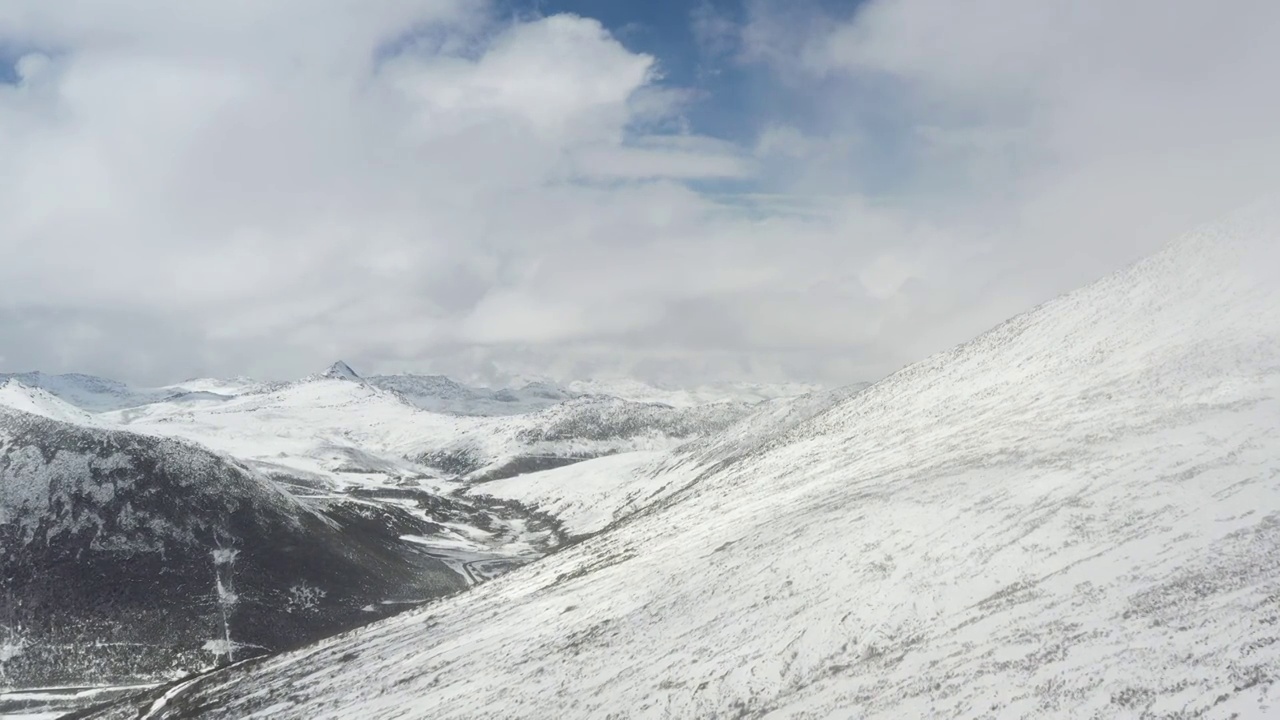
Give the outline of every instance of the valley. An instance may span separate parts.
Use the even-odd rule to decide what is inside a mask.
[[[264,656],[86,713],[91,718],[441,718],[570,716],[796,718],[829,717],[1268,717],[1279,703],[1280,645],[1276,643],[1280,494],[1275,458],[1280,439],[1280,288],[1269,268],[1280,266],[1280,211],[1264,203],[1180,239],[1162,252],[867,387],[773,401],[742,421],[664,451],[622,452],[539,473],[478,485],[499,494],[526,494],[584,539],[469,590],[291,652]]]
[[[289,649],[491,580],[583,537],[522,492],[502,492],[500,478],[516,474],[533,457],[560,467],[595,457],[673,446],[742,416],[747,402],[682,408],[534,388],[532,400],[508,391],[507,414],[495,414],[493,392],[450,388],[453,414],[424,410],[424,387],[440,388],[440,380],[402,376],[386,390],[339,363],[327,371],[293,383],[195,380],[181,387],[138,391],[112,381],[31,373],[5,378],[0,388],[0,524],[4,551],[3,626],[5,637],[0,713],[68,710],[112,696],[118,687],[146,687],[260,654]]]

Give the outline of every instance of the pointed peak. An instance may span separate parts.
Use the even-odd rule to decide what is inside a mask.
[[[345,362],[339,360],[331,365],[320,377],[332,379],[361,380],[360,376]]]

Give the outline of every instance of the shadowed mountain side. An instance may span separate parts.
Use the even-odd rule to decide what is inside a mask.
[[[414,551],[396,539],[407,528],[429,533],[414,516],[372,519],[351,503],[329,503],[321,510],[311,508],[236,462],[185,442],[74,425],[0,407],[0,632],[5,633],[4,684],[112,683],[161,676],[210,665],[217,659],[286,648],[359,624],[397,608],[382,601],[423,600],[464,588],[462,579],[437,560]]]

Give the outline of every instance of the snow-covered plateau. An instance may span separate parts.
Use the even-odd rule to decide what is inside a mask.
[[[1185,237],[1145,261],[1017,317],[962,346],[915,364],[860,392],[773,401],[754,417],[675,450],[648,450],[478,486],[548,508],[591,537],[462,593],[300,649],[238,664],[93,714],[102,718],[650,718],[1051,717],[1252,718],[1280,716],[1280,246],[1280,210],[1269,202]]]

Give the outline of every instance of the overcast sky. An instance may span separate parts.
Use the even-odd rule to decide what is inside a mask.
[[[474,380],[524,372],[562,379],[615,373],[671,382],[740,379],[845,382],[877,378],[1140,257],[1183,232],[1280,185],[1280,4],[1271,0],[886,0],[867,3],[793,0],[485,2],[477,0],[5,0],[0,3],[0,370],[84,371],[149,385],[200,375],[300,376],[342,357],[362,372],[441,371]]]

